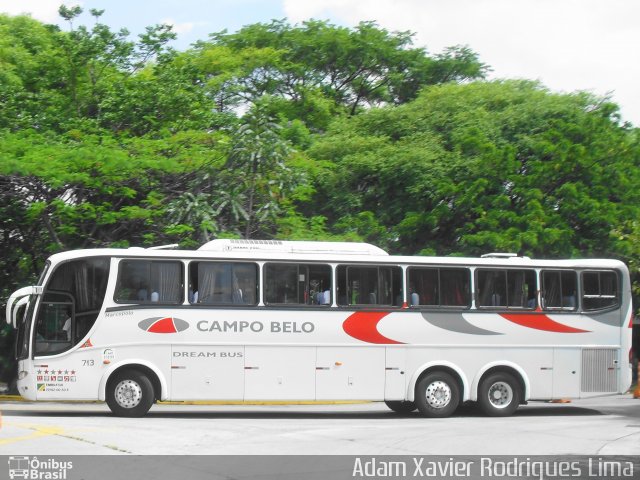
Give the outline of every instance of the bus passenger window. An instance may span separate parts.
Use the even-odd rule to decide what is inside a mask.
[[[616,273],[612,271],[603,271],[599,272],[582,272],[583,304],[584,310],[597,310],[618,305],[619,298],[618,289],[618,278]]]
[[[145,304],[149,303],[168,304],[177,304],[182,303],[183,275],[183,266],[181,262],[175,261],[133,260],[122,260],[119,265],[119,272],[114,299],[116,303],[132,303]]]
[[[409,300],[412,307],[421,306],[437,306],[468,307],[470,303],[470,269],[462,268],[408,267]]]
[[[552,309],[561,310],[577,310],[577,286],[576,273],[572,271],[551,271],[547,270],[542,272],[542,308],[552,310]]]
[[[535,271],[531,270],[497,269],[478,269],[477,274],[477,307],[527,308],[535,308],[536,304],[536,278]]]
[[[235,262],[191,262],[189,269],[189,302],[193,304],[208,305],[257,305],[257,265],[253,263]]]
[[[330,265],[306,264],[283,264],[267,263],[264,269],[265,283],[265,303],[273,305],[331,305],[331,269]]]
[[[402,271],[400,267],[382,266],[350,266],[340,265],[337,270],[338,284],[338,304],[344,306],[356,305],[367,306],[373,305],[380,306],[401,306],[403,302],[402,277]]]

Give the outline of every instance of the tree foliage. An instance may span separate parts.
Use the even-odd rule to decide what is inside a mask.
[[[219,105],[235,106],[240,102],[254,103],[265,95],[286,99],[293,108],[292,114],[309,121],[319,114],[326,100],[330,101],[333,112],[346,112],[353,115],[364,107],[404,103],[414,98],[423,86],[445,82],[483,78],[488,69],[468,47],[452,47],[437,56],[429,56],[424,49],[412,47],[412,34],[408,32],[389,32],[372,22],[363,22],[353,29],[333,25],[325,21],[311,20],[293,27],[283,20],[250,25],[231,35],[225,31],[211,35],[211,42],[201,42],[194,53],[216,97],[227,99]],[[221,56],[228,59],[223,62],[234,66],[221,73]],[[322,129],[327,123],[315,121],[310,125]]]
[[[553,94],[534,82],[478,82],[466,85],[449,84],[426,89],[417,100],[401,107],[375,110],[351,119],[343,119],[310,149],[310,156],[332,161],[338,166],[322,187],[329,221],[341,222],[343,218],[365,211],[373,212],[380,223],[391,231],[389,246],[398,251],[446,254],[458,252],[476,255],[490,251],[512,251],[540,257],[583,256],[625,256],[630,246],[615,233],[617,224],[640,215],[639,180],[639,143],[628,127],[618,125],[615,105],[586,94],[565,95]]]

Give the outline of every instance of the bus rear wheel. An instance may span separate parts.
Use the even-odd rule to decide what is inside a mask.
[[[151,407],[155,399],[153,386],[149,378],[145,375],[135,370],[127,370],[118,373],[108,382],[106,396],[106,402],[113,413],[118,416],[127,417],[141,417],[145,415]]]
[[[402,414],[407,414],[414,411],[418,408],[415,403],[410,401],[384,401],[388,408],[397,413]]]
[[[508,373],[501,372],[490,375],[481,382],[478,392],[478,403],[482,411],[489,416],[508,416],[513,414],[517,408],[520,402],[520,389],[517,381],[514,376]]]
[[[458,384],[454,377],[448,373],[436,371],[426,375],[417,383],[415,393],[415,403],[420,412],[425,416],[435,418],[442,418],[450,416],[456,409],[459,403],[460,395]]]

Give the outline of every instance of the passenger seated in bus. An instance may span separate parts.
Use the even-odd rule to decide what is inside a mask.
[[[116,299],[119,301],[136,301],[143,302],[148,300],[148,290],[143,280],[139,276],[134,276],[127,280],[125,284],[125,281],[116,295]]]
[[[562,308],[574,309],[576,306],[576,300],[574,295],[570,295],[566,296],[563,296],[562,303]]]
[[[136,300],[143,302],[147,301],[148,299],[148,291],[146,287],[141,286],[138,290],[136,296]]]
[[[501,300],[501,295],[496,293],[493,293],[491,296],[491,306],[500,306],[502,305]]]
[[[420,304],[420,298],[418,293],[414,292],[412,292],[410,298],[410,302],[411,306],[416,306]]]
[[[198,299],[199,295],[198,291],[192,291],[190,288],[189,293],[189,302],[193,304],[194,304],[198,303]]]
[[[331,302],[331,293],[329,289],[328,289],[323,292],[322,303],[324,305],[329,305]]]
[[[326,291],[317,292],[316,297],[316,303],[319,305],[329,305],[331,296],[330,294],[330,290],[324,290]]]
[[[232,300],[234,304],[242,304],[244,303],[242,290],[238,288],[236,289],[235,289],[232,295]]]
[[[66,333],[62,336],[66,337],[66,341],[71,341],[71,321],[72,317],[70,308],[67,308],[66,313],[66,319],[61,330]]]

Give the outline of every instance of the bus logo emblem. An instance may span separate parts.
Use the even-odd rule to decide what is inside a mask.
[[[177,333],[186,330],[189,326],[188,322],[184,321],[184,320],[172,317],[155,317],[143,320],[138,323],[138,327],[146,332],[167,334],[165,333]]]

